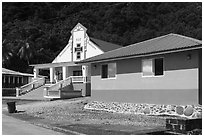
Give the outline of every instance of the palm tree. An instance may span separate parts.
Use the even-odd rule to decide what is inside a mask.
[[[10,43],[6,41],[8,40],[4,39],[2,43],[2,61],[3,65],[7,64],[10,60],[10,58],[14,56],[14,53],[12,48],[10,47]]]
[[[35,49],[32,43],[31,45],[31,41],[29,44],[27,41],[20,40],[19,43],[19,49],[17,54],[20,58],[21,59],[25,60],[25,62],[26,60],[29,66],[30,62],[30,61],[32,57],[33,57],[35,53]]]

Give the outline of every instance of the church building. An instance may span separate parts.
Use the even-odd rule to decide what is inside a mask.
[[[78,23],[71,31],[71,35],[69,39],[68,43],[65,47],[51,63],[41,64],[36,64],[32,65],[34,70],[34,76],[33,83],[32,81],[25,91],[29,92],[33,92],[41,90],[42,94],[45,98],[66,98],[73,94],[77,93],[77,94],[82,96],[86,96],[90,95],[91,70],[89,65],[81,65],[76,63],[83,60],[89,58],[121,47],[121,46],[93,38],[88,36],[86,28],[82,24]],[[39,83],[40,79],[39,78],[39,70],[45,70],[49,71],[49,81],[45,83]],[[18,95],[20,95],[26,89],[22,88],[18,88]]]

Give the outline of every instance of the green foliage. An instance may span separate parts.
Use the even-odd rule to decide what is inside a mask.
[[[71,29],[79,22],[83,24],[88,30],[88,35],[92,37],[118,44],[125,46],[134,43],[170,33],[176,33],[202,40],[202,3],[190,2],[192,3],[169,3],[165,2],[161,3],[155,2],[143,3],[135,2],[111,3],[113,2],[103,3],[98,3],[68,2],[66,3],[62,2],[58,3],[40,2],[23,2],[19,3],[11,2],[7,3],[3,1],[2,6],[2,41],[4,41],[2,47],[3,67],[12,68],[13,66],[10,59],[15,55],[17,60],[23,64],[26,71],[30,71],[28,65],[31,64],[51,62],[54,58],[67,44],[70,36]]]

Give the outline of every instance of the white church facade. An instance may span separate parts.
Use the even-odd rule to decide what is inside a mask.
[[[86,28],[82,24],[78,23],[71,31],[71,35],[69,39],[68,43],[65,47],[51,63],[42,64],[38,64],[30,65],[33,67],[34,77],[33,81],[26,86],[17,89],[17,96],[20,96],[24,92],[34,92],[38,89],[43,87],[43,96],[46,98],[67,98],[71,93],[78,93],[79,95],[86,96],[90,95],[91,85],[91,67],[87,65],[81,65],[76,63],[88,58],[102,54],[105,52],[116,49],[121,47],[121,46],[100,40],[93,38],[88,36]],[[49,81],[46,85],[44,80],[43,84],[41,78],[39,78],[39,70],[45,70],[49,71]]]

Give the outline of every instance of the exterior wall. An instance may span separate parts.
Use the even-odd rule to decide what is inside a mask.
[[[72,48],[73,52],[73,61],[79,61],[84,59],[84,56],[85,52],[84,54],[85,48],[85,31],[83,30],[81,30],[73,32],[72,36],[73,34],[73,50]],[[81,58],[79,59],[76,58],[77,52],[75,52],[75,48],[77,47],[77,44],[80,44],[80,47],[82,47],[82,51],[80,52],[81,56]]]
[[[105,53],[100,49],[95,45],[95,44],[90,41],[88,41],[87,46],[86,58],[89,58],[100,54]]]
[[[54,59],[52,63],[67,62],[71,62],[72,60],[71,54],[72,55],[71,53],[72,49],[72,40],[69,40],[69,42],[67,46],[61,51],[63,52],[59,52],[61,53]]]
[[[92,90],[91,95],[93,100],[105,101],[128,102],[141,103],[164,104],[198,104],[199,97],[198,86],[198,53],[197,49],[193,51],[187,51],[183,52],[160,55],[148,57],[128,59],[121,60],[115,61],[117,66],[117,74],[115,79],[101,79],[100,71],[102,63],[98,64],[92,64],[92,68],[91,89]],[[155,77],[142,77],[142,59],[154,58],[163,57],[164,59],[164,75]],[[191,54],[191,60],[186,59],[188,54]]]

